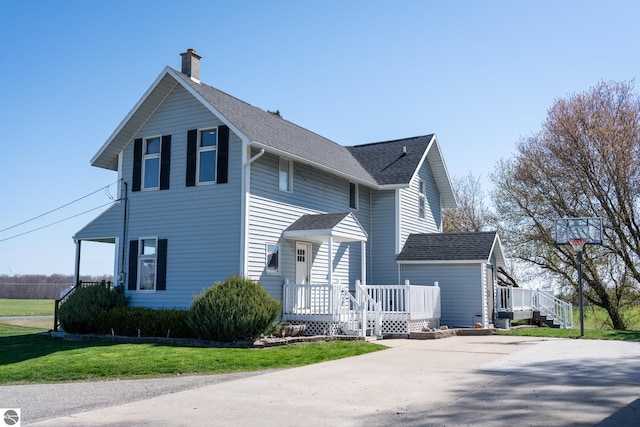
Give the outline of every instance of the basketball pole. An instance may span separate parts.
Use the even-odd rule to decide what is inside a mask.
[[[579,298],[580,312],[580,336],[584,338],[584,326],[583,303],[583,297],[582,274],[582,250],[577,251],[578,275]]]

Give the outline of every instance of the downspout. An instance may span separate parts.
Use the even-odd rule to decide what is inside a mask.
[[[249,235],[248,231],[249,227],[249,205],[250,183],[250,165],[264,155],[266,149],[261,148],[257,154],[247,160],[243,164],[243,170],[245,178],[244,182],[243,209],[244,224],[242,230],[243,247],[242,254],[241,265],[242,277],[248,277],[248,263],[247,265],[248,255]],[[248,144],[249,151],[251,146]]]
[[[123,212],[123,225],[121,247],[121,253],[120,272],[118,275],[118,282],[117,286],[124,290],[125,276],[126,276],[125,269],[125,252],[127,245],[127,236],[128,214],[128,185],[126,181],[122,181],[122,192],[121,196],[124,201]]]

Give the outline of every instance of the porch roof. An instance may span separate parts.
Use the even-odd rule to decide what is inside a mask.
[[[346,242],[367,241],[367,234],[355,217],[350,211],[345,213],[307,214],[302,216],[283,231],[283,237],[287,239],[298,239],[319,242],[325,242],[331,239],[338,242]]]

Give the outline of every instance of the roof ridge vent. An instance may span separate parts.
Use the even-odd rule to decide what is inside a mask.
[[[200,83],[200,62],[201,56],[196,53],[195,49],[189,47],[186,52],[180,54],[182,58],[182,73],[186,75],[191,78],[194,82]]]

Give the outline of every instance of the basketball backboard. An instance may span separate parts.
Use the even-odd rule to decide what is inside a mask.
[[[591,244],[602,245],[602,218],[593,217],[591,218],[559,218],[554,220],[554,236],[556,245],[570,245],[570,240],[579,239],[586,239],[585,244]]]

